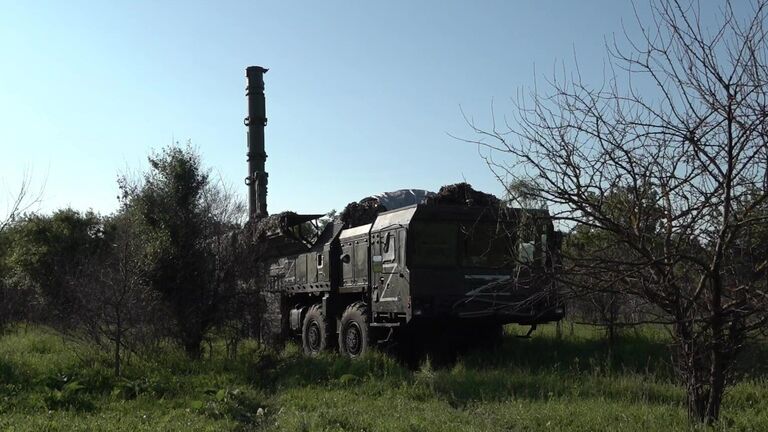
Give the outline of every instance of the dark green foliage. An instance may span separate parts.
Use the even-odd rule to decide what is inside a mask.
[[[213,388],[204,390],[204,399],[192,401],[190,406],[194,409],[213,419],[232,419],[242,424],[248,425],[256,423],[263,419],[263,411],[266,404],[266,397],[258,392],[253,390],[234,387],[228,387],[219,389]],[[258,410],[262,410],[261,416]]]
[[[120,361],[126,350],[137,350],[139,342],[146,342],[156,323],[149,319],[157,315],[156,301],[146,291],[140,278],[145,266],[140,245],[142,240],[140,228],[130,211],[104,218],[91,212],[82,213],[69,208],[49,215],[30,215],[12,225],[7,232],[10,245],[5,262],[10,276],[4,280],[8,288],[5,292],[15,293],[17,301],[26,299],[25,314],[16,314],[16,319],[23,317],[47,323],[75,337],[85,338],[114,353],[114,369],[117,376],[120,372]],[[36,312],[34,299],[41,298],[42,307]]]
[[[738,234],[732,248],[726,252],[725,260],[731,267],[731,271],[728,277],[734,284],[743,283],[751,283],[765,290],[768,280],[766,276],[766,268],[768,268],[768,221],[768,202],[761,200],[763,194],[759,188],[745,194],[746,198],[736,204],[740,210],[745,207],[755,207],[754,214],[751,219],[743,222],[743,227]]]
[[[87,396],[85,391],[86,387],[77,381],[64,382],[52,388],[49,387],[47,393],[44,394],[43,399],[46,408],[50,410],[72,409],[78,411],[91,411],[95,409],[95,405]]]
[[[72,209],[63,209],[55,212],[51,215],[30,215],[15,224],[8,232],[10,246],[7,253],[7,262],[11,275],[19,278],[24,277],[36,287],[46,303],[48,311],[54,316],[48,316],[48,322],[53,321],[66,325],[77,311],[80,302],[75,287],[75,282],[83,269],[84,264],[105,251],[108,243],[105,239],[105,232],[102,219],[91,211],[83,213]]]
[[[25,275],[15,271],[13,266],[10,260],[11,256],[13,227],[11,226],[0,232],[0,335],[5,330],[8,325],[14,322],[30,318],[32,316],[35,302],[35,296],[33,288],[27,284],[23,283],[25,280]]]
[[[214,281],[215,261],[208,243],[214,236],[222,234],[225,228],[212,212],[210,203],[205,199],[210,187],[209,174],[203,167],[198,154],[190,147],[183,148],[172,146],[149,157],[150,169],[138,185],[131,185],[125,178],[120,181],[126,211],[136,211],[146,229],[147,282],[152,289],[161,294],[173,315],[177,335],[188,355],[195,358],[200,356],[202,340],[207,331],[215,324],[224,295]]]
[[[274,386],[276,379],[276,372],[280,362],[278,355],[273,350],[259,347],[256,349],[244,353],[244,361],[238,362],[238,366],[249,383],[255,386],[263,388],[270,388]]]

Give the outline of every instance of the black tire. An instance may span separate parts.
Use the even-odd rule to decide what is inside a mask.
[[[368,321],[368,308],[363,302],[355,302],[347,307],[342,315],[339,332],[338,339],[339,352],[343,355],[352,358],[356,358],[361,356],[368,352],[370,345],[369,337],[370,331]]]
[[[305,316],[302,328],[302,344],[304,353],[310,356],[314,356],[330,349],[331,337],[330,327],[328,321],[322,312],[321,305],[315,304],[310,307]]]

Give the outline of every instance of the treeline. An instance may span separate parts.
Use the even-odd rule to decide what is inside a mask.
[[[569,318],[577,322],[604,326],[610,343],[621,330],[648,323],[662,323],[673,325],[679,320],[686,321],[688,317],[677,318],[669,309],[670,301],[690,297],[689,312],[697,306],[696,301],[706,301],[711,294],[705,291],[716,285],[722,288],[722,297],[729,299],[720,312],[734,322],[729,329],[733,336],[727,343],[736,351],[742,346],[749,332],[760,332],[768,305],[763,293],[768,286],[768,207],[766,187],[758,183],[733,194],[733,211],[749,211],[747,217],[739,216],[725,222],[716,221],[723,214],[717,207],[701,213],[696,221],[674,221],[677,225],[669,228],[669,211],[663,206],[663,193],[649,182],[638,187],[611,187],[601,196],[592,197],[602,213],[598,216],[585,216],[567,233],[563,246],[564,268],[562,272],[564,293],[569,302]],[[672,286],[663,288],[651,277],[657,270],[654,265],[664,268]],[[721,231],[732,230],[724,241],[719,241]],[[715,269],[711,269],[714,253],[718,253]]]
[[[126,357],[144,352],[170,339],[180,344],[191,358],[201,356],[205,339],[213,329],[226,339],[229,351],[234,352],[240,339],[259,334],[259,309],[254,285],[240,282],[254,279],[257,265],[242,248],[249,247],[238,234],[245,220],[246,210],[242,201],[204,167],[197,152],[191,147],[171,146],[149,157],[149,170],[138,177],[121,176],[118,181],[120,207],[113,215],[103,215],[66,208],[47,214],[24,214],[4,224],[0,234],[0,328],[16,321],[43,323],[74,337],[85,338],[114,353],[115,374],[120,374],[121,364]]]

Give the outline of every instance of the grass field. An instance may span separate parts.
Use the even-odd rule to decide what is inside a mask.
[[[202,361],[188,361],[180,351],[169,348],[147,359],[131,359],[122,378],[113,378],[108,355],[80,343],[66,341],[54,331],[38,327],[18,327],[0,338],[0,431],[179,431],[183,430],[348,431],[503,431],[534,430],[591,431],[595,430],[642,431],[690,430],[683,405],[684,393],[675,383],[669,363],[664,331],[649,328],[625,334],[615,349],[613,361],[607,361],[607,351],[599,331],[591,328],[565,325],[562,340],[555,337],[553,327],[542,328],[530,339],[514,338],[515,326],[510,327],[501,347],[494,351],[468,353],[447,366],[435,367],[425,360],[417,370],[407,370],[389,356],[376,353],[355,362],[335,356],[303,358],[294,345],[277,354],[247,344],[236,359],[224,359],[217,349]],[[758,347],[745,354],[742,368],[749,372],[726,396],[723,418],[715,430],[768,430],[768,348]]]

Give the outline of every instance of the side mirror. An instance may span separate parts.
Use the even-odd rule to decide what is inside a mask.
[[[351,262],[351,258],[349,254],[348,253],[344,253],[340,258],[343,263],[348,264]]]

